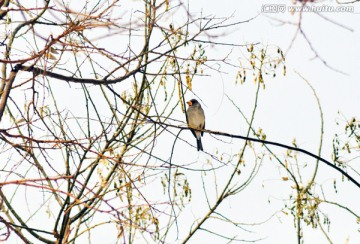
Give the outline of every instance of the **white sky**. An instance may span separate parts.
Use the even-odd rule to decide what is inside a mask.
[[[353,30],[349,31],[325,20],[313,13],[304,13],[302,19],[303,30],[320,56],[331,66],[348,74],[344,75],[330,70],[318,59],[314,59],[314,54],[300,34],[286,57],[287,75],[283,78],[280,74],[274,79],[266,79],[266,90],[262,91],[254,128],[263,128],[269,140],[290,144],[295,137],[299,146],[312,152],[317,152],[319,143],[320,127],[319,111],[312,90],[294,71],[298,72],[309,81],[316,91],[323,109],[325,130],[322,156],[330,161],[332,149],[331,145],[334,134],[343,130],[343,125],[337,127],[335,122],[344,120],[344,116],[348,119],[359,114],[360,101],[359,64],[358,56],[360,52],[359,6],[355,5],[355,13],[322,13],[328,18]],[[204,101],[207,128],[210,129],[244,135],[247,126],[241,122],[240,115],[223,94],[229,95],[250,117],[255,86],[250,79],[244,86],[234,86],[235,71],[230,69],[228,75],[213,74],[209,77],[195,78],[193,91]],[[223,205],[222,210],[240,222],[250,223],[265,220],[281,203],[281,199],[288,198],[290,184],[279,179],[283,175],[276,170],[276,163],[265,160],[264,165],[257,178],[249,188]],[[260,42],[269,46],[276,45],[286,51],[296,31],[295,25],[281,25],[269,17],[297,23],[298,15],[292,15],[286,11],[285,13],[260,14],[255,20],[241,25],[228,36],[222,39],[224,42],[237,43]],[[205,1],[191,1],[190,10],[201,9],[205,13],[213,14],[219,17],[234,15],[234,21],[245,20],[260,13],[262,4],[268,4],[270,1],[245,1],[227,0],[219,2]],[[280,214],[263,226],[247,228],[259,234],[238,233],[238,238],[265,237],[260,243],[296,243],[296,236],[291,215]],[[358,243],[360,239],[355,219],[339,209],[323,206],[322,209],[334,218],[331,224],[329,235],[335,243],[345,243],[348,237],[349,243]],[[340,194],[331,193],[333,178],[341,179],[339,173],[321,164],[318,182],[323,182],[327,188],[328,200],[340,201],[355,210],[359,209],[360,199],[353,194],[360,190],[350,184],[341,187],[339,183]],[[241,143],[234,141],[238,146],[216,142],[206,134],[203,140],[205,150],[212,152],[217,148],[229,152],[240,148]],[[304,228],[305,243],[328,243],[320,230],[313,231],[309,228]],[[205,232],[198,232],[191,243],[214,242],[217,238]],[[211,228],[225,234],[228,229],[217,223]],[[193,188],[194,200],[202,190],[202,185]],[[310,165],[315,164],[314,160],[300,155],[300,160],[305,160]],[[225,51],[220,46],[211,51],[224,55]],[[217,178],[220,182],[222,175],[228,175],[224,172],[218,172]],[[277,1],[290,7],[291,1]],[[275,150],[280,156],[285,154],[285,150]],[[205,156],[199,155],[199,162],[205,162]],[[197,213],[202,210],[199,203],[199,209],[194,207],[193,212]],[[203,201],[203,197],[199,197],[199,202]],[[359,165],[359,160],[352,165]],[[266,203],[270,197],[271,204]],[[196,186],[196,180],[191,186]]]
[[[355,5],[355,13],[323,13],[326,17],[353,30],[353,32],[325,20],[313,13],[304,13],[302,19],[303,29],[318,54],[331,66],[348,74],[344,75],[327,68],[319,59],[314,59],[314,54],[300,34],[286,56],[287,76],[282,76],[280,70],[275,78],[265,77],[266,90],[261,89],[257,112],[254,124],[255,129],[262,128],[265,132],[268,140],[290,144],[295,137],[299,147],[316,153],[319,145],[320,123],[319,112],[315,98],[311,89],[294,71],[298,72],[309,81],[316,91],[321,103],[324,115],[324,137],[322,157],[331,161],[332,140],[336,132],[342,133],[344,125],[344,117],[348,119],[359,114],[360,71],[359,66],[360,43],[359,6]],[[297,27],[290,24],[282,25],[268,17],[277,18],[294,23],[298,22],[298,14],[292,15],[288,12],[261,14],[261,6],[270,2],[263,0],[224,0],[220,1],[196,0],[190,2],[190,12],[219,17],[233,16],[232,21],[246,20],[257,16],[254,20],[231,29],[229,34],[215,41],[241,44],[261,42],[260,47],[268,45],[270,49],[278,46],[286,52],[294,36]],[[201,100],[205,111],[207,129],[244,135],[247,127],[241,116],[228,100],[226,95],[232,98],[249,119],[253,106],[255,86],[250,77],[244,85],[235,85],[236,69],[224,65],[220,67],[225,75],[205,69],[205,74],[210,75],[193,79],[193,91]],[[257,177],[246,190],[224,202],[219,210],[239,222],[249,224],[266,220],[283,205],[283,200],[290,196],[292,183],[280,180],[286,175],[276,162],[265,159]],[[237,238],[249,240],[264,238],[260,243],[295,243],[296,237],[292,216],[279,213],[268,222],[259,226],[244,226],[255,233],[233,231],[232,227],[211,221],[204,225],[222,234],[237,235]],[[204,176],[210,199],[215,200],[214,172],[209,172],[206,176],[200,172],[184,171],[190,183],[193,197],[183,214],[179,217],[180,239],[186,236],[194,219],[201,217],[207,211],[201,179]],[[339,173],[321,164],[317,182],[323,183],[329,200],[342,202],[346,206],[356,211],[360,207],[359,189],[349,183],[341,184],[341,177]],[[345,243],[348,237],[350,243],[360,243],[359,227],[354,218],[344,211],[324,205],[321,209],[332,218],[329,235],[335,243]],[[197,169],[210,168],[209,157],[179,141],[173,161]],[[226,139],[219,141],[205,133],[203,144],[205,151],[214,154],[217,150],[227,158],[229,154],[237,152],[243,145],[243,141]],[[74,103],[77,91],[69,88],[62,96],[64,100],[61,106],[82,110],[82,103]],[[225,243],[225,241],[203,231],[198,231],[190,243]],[[327,243],[323,234],[318,230],[314,231],[310,228],[304,228],[305,243]],[[167,158],[172,146],[173,138],[164,136],[157,141],[158,150]],[[210,57],[224,57],[230,51],[229,47],[207,45],[206,50]],[[215,172],[218,186],[222,185],[233,167],[223,167]],[[238,57],[243,58],[247,53],[245,48],[233,47],[231,58],[233,63],[238,64]],[[239,177],[240,182],[251,166],[253,157],[248,155],[247,167],[241,168],[243,172]],[[316,162],[309,157],[298,156],[302,163],[307,162],[310,168]],[[182,137],[195,145],[195,141],[190,132],[183,132]],[[334,177],[338,182],[339,193],[335,194],[332,187]],[[286,154],[285,150],[272,148],[280,158]],[[179,111],[173,114],[176,119],[185,120],[184,115]],[[287,6],[291,6],[291,1],[277,1]],[[359,170],[359,159],[351,164]],[[100,228],[98,234],[102,237],[104,229]],[[341,126],[336,126],[336,121],[342,122]],[[304,174],[305,183],[309,175]],[[61,84],[62,89],[70,86]],[[212,162],[214,167],[219,166],[216,162]],[[192,98],[189,92],[187,100]],[[330,4],[324,1],[320,4]]]

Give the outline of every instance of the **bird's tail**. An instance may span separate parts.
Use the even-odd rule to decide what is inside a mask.
[[[198,140],[197,138],[197,150],[200,151],[200,150],[203,151],[203,146],[202,145],[201,138],[200,136]]]

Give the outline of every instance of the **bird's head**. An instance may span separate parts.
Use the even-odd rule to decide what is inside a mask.
[[[191,99],[191,100],[187,102],[188,106],[200,105],[199,104],[199,102],[195,99]]]

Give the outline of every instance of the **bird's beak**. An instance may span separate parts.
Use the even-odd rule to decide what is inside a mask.
[[[190,106],[192,106],[192,102],[190,101],[189,101],[186,103]]]

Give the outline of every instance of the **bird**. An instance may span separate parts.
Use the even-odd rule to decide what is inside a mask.
[[[203,148],[201,140],[201,136],[203,136],[204,131],[197,131],[193,129],[199,129],[201,130],[205,129],[205,116],[204,111],[201,106],[199,102],[195,99],[191,99],[191,100],[187,102],[188,106],[189,106],[186,113],[187,114],[188,126],[189,126],[192,133],[195,137],[197,141],[197,150],[199,151],[203,151]]]

